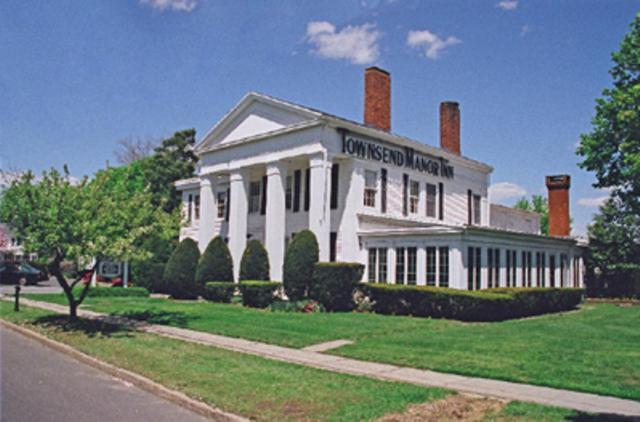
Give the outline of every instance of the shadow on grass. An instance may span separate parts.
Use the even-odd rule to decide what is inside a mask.
[[[634,422],[640,421],[640,417],[625,416],[612,414],[588,414],[580,412],[576,415],[565,418],[566,421],[583,422],[599,422],[603,421],[614,422]]]
[[[188,322],[200,318],[197,316],[189,315],[183,312],[173,312],[157,310],[147,310],[143,311],[129,311],[116,314],[119,316],[138,321],[143,321],[150,324],[168,325],[182,328],[186,328],[188,326]]]
[[[114,324],[101,320],[83,319],[79,319],[73,322],[69,321],[69,317],[64,315],[54,315],[50,316],[45,316],[37,318],[33,321],[33,324],[45,328],[51,328],[67,332],[78,332],[90,337],[102,336],[109,337],[117,334],[120,337],[127,336],[131,336],[131,330],[124,326]]]

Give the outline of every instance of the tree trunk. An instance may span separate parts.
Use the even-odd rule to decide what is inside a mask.
[[[78,317],[77,316],[77,310],[78,304],[74,301],[76,300],[70,300],[69,303],[69,322],[73,322],[77,321]]]

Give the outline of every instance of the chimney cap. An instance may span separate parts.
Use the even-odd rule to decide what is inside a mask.
[[[561,188],[566,189],[570,188],[571,176],[566,174],[562,174],[560,175],[550,175],[546,176],[545,180],[547,188],[552,189],[559,189]]]
[[[390,72],[381,68],[377,66],[371,66],[367,68],[366,67],[365,72],[374,71],[380,72],[390,76]]]
[[[459,102],[455,101],[443,101],[439,104],[442,106],[450,106],[459,107]]]

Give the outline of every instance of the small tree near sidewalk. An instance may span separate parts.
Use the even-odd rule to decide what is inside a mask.
[[[65,166],[64,173],[54,170],[46,171],[38,181],[30,171],[26,173],[3,192],[0,198],[0,220],[8,224],[22,240],[27,253],[37,253],[39,257],[46,259],[51,275],[56,278],[68,300],[71,321],[77,318],[77,309],[87,295],[90,284],[86,283],[79,293],[73,290],[82,280],[82,274],[74,280],[67,280],[61,268],[63,261],[70,260],[86,264],[94,258],[107,257],[118,260],[144,259],[144,252],[138,246],[149,233],[160,230],[172,230],[175,226],[166,213],[161,213],[149,205],[150,197],[146,192],[133,191],[125,184],[114,181],[115,168],[99,172],[92,181],[85,179],[75,183]],[[90,271],[95,271],[95,265]]]

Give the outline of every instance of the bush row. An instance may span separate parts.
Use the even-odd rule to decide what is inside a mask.
[[[238,284],[231,282],[210,282],[206,283],[203,296],[208,300],[215,302],[226,303],[230,302],[237,288],[241,292],[243,300],[243,304],[250,307],[263,308],[267,307],[274,302],[276,291],[283,285],[278,282],[256,281],[243,281]]]
[[[363,288],[373,302],[373,309],[375,313],[453,319],[464,321],[498,321],[573,309],[582,301],[584,291],[580,289],[544,289],[540,288],[524,289],[496,289],[484,291],[468,291],[420,286],[388,285],[367,285]]]
[[[92,288],[88,290],[87,295],[89,297],[145,297],[149,296],[149,292],[146,288],[142,287],[130,287],[126,288],[118,287],[103,287],[101,288]]]

